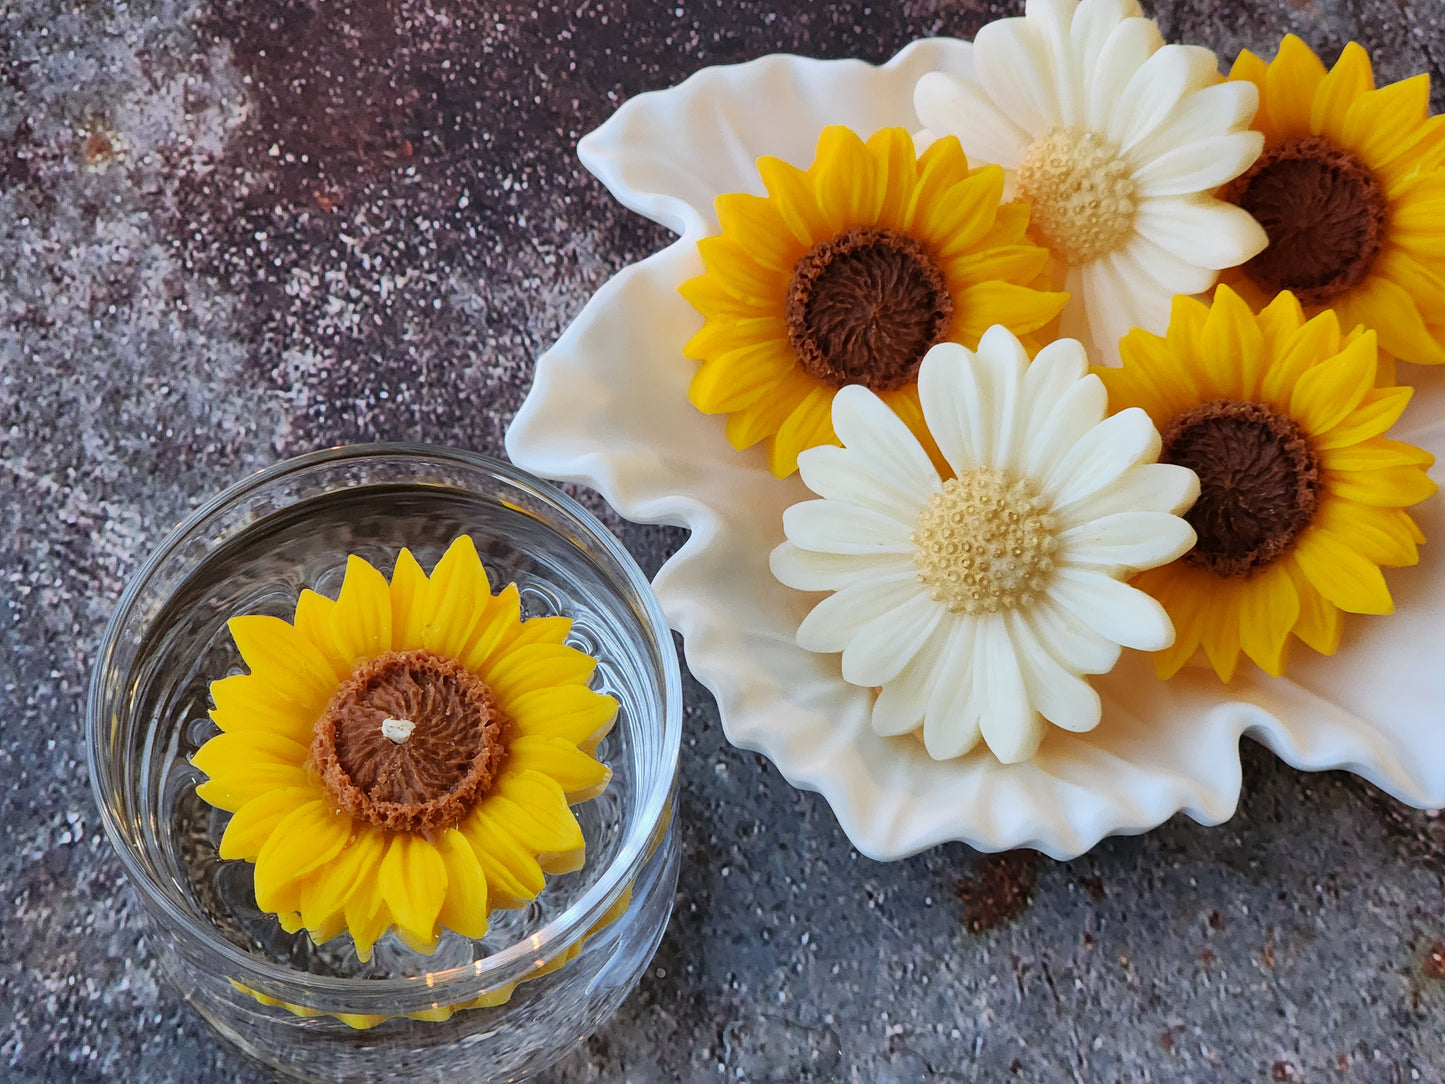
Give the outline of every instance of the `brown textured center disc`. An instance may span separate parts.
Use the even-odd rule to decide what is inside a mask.
[[[1312,520],[1318,504],[1320,482],[1317,458],[1297,423],[1255,402],[1213,401],[1176,416],[1164,434],[1160,460],[1188,467],[1200,477],[1200,497],[1186,518],[1198,535],[1197,545],[1183,558],[1186,563],[1212,571],[1223,577],[1250,575],[1280,558]]]
[[[916,240],[888,229],[859,226],[813,246],[795,265],[787,296],[786,317],[789,342],[804,371],[833,387],[859,383],[877,391],[896,389],[912,381],[926,352],[946,336],[954,307],[944,275]]]
[[[333,696],[315,729],[311,755],[326,787],[340,809],[386,830],[434,833],[458,824],[489,787],[504,753],[501,730],[504,717],[491,690],[457,660],[422,650],[388,653],[364,662]]]
[[[1321,305],[1363,282],[1380,250],[1386,224],[1387,202],[1380,180],[1358,157],[1323,138],[1311,136],[1292,139],[1266,149],[1253,166],[1228,188],[1228,197],[1255,217],[1267,233],[1270,245],[1243,266],[1247,275],[1266,292],[1290,290],[1305,305]]]

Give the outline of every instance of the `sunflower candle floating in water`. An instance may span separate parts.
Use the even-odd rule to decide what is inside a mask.
[[[254,862],[256,902],[292,933],[304,927],[318,944],[348,930],[362,961],[389,928],[419,953],[433,951],[443,927],[474,939],[486,933],[489,909],[520,906],[543,890],[545,873],[567,873],[583,863],[583,836],[569,805],[600,794],[611,774],[591,753],[616,716],[617,701],[587,688],[596,660],[565,643],[571,623],[563,617],[522,618],[515,585],[493,595],[474,545],[465,535],[454,542],[429,576],[404,548],[390,582],[365,560],[352,556],[337,600],[303,590],[292,623],[269,616],[234,617],[230,629],[250,672],[213,682],[214,720],[221,730],[192,760],[209,778],[196,791],[205,801],[234,814],[221,841],[220,856]]]
[[[810,612],[796,632],[799,646],[814,653],[841,652],[841,676],[853,685],[881,687],[872,709],[872,728],[885,737],[921,730],[925,748],[935,760],[964,756],[981,741],[1005,764],[1029,759],[1039,747],[1048,722],[1077,733],[1100,723],[1101,699],[1083,676],[1110,671],[1124,647],[1155,651],[1172,643],[1175,633],[1158,601],[1120,581],[1134,572],[1172,561],[1195,544],[1194,532],[1180,516],[1199,491],[1189,470],[1156,462],[1161,438],[1143,411],[1126,411],[1105,420],[1105,391],[1075,340],[1052,342],[1030,363],[1022,345],[1006,328],[987,331],[976,353],[952,344],[933,348],[918,374],[922,413],[952,475],[940,477],[919,442],[877,396],[863,388],[843,389],[833,401],[833,420],[844,447],[817,447],[800,456],[801,479],[822,499],[795,505],[783,515],[787,540],[771,553],[772,573],[786,585],[805,591],[835,591]]]

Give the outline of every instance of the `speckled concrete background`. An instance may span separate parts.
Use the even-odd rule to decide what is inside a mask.
[[[915,36],[971,32],[1017,5],[934,0],[816,6],[805,0],[533,3],[423,0],[0,0],[0,666],[0,1078],[11,1081],[259,1081],[263,1076],[217,1043],[157,978],[138,908],[99,829],[83,766],[82,702],[92,654],[124,579],[187,509],[246,471],[331,442],[416,438],[495,452],[530,379],[532,362],[607,275],[665,244],[664,233],[617,207],[574,161],[573,143],[632,93],[677,82],[696,68],[781,50],[882,60]],[[1405,809],[1349,776],[1301,776],[1245,743],[1245,795],[1235,820],[1213,831],[1177,820],[1143,838],[1110,840],[1076,863],[981,858],[957,845],[887,866],[857,856],[818,797],[792,792],[764,760],[726,746],[708,694],[690,684],[683,766],[685,860],[675,917],[651,972],[617,1019],[545,1080],[738,1081],[1439,1081],[1445,1078],[1445,818]],[[1157,8],[1166,36],[1211,45],[1227,60],[1243,45],[1267,52],[1291,29],[1332,57],[1351,36],[1365,43],[1384,77],[1445,71],[1445,8],[1439,0],[1166,1]],[[676,533],[608,518],[649,571],[680,542]]]

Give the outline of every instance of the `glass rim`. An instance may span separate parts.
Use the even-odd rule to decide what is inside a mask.
[[[680,754],[682,707],[680,667],[667,620],[647,578],[630,553],[594,514],[555,486],[503,460],[479,452],[417,442],[374,442],[330,447],[285,459],[241,478],[196,508],[174,527],[130,577],[104,630],[91,676],[86,703],[85,731],[91,788],[105,831],[133,886],[170,924],[169,934],[188,941],[194,949],[217,956],[226,978],[258,987],[265,994],[294,989],[317,1008],[319,999],[345,998],[368,1002],[398,997],[430,1006],[443,993],[462,1000],[525,978],[538,967],[586,937],[642,869],[669,805]],[[102,709],[110,697],[105,677],[124,625],[155,574],[197,528],[250,493],[282,478],[323,465],[388,457],[447,462],[488,472],[538,497],[573,521],[612,558],[641,603],[648,636],[655,642],[663,668],[661,769],[638,800],[638,811],[616,856],[577,900],[533,934],[477,961],[418,975],[378,979],[305,973],[247,953],[175,903],[141,862],[112,811],[102,788],[116,775],[99,753],[106,740]]]

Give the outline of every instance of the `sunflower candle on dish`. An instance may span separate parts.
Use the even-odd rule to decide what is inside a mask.
[[[918,377],[922,415],[952,475],[940,477],[920,443],[876,395],[862,388],[843,389],[833,400],[833,423],[844,447],[818,447],[799,459],[802,481],[822,499],[792,506],[783,516],[787,540],[773,551],[770,567],[782,583],[801,590],[835,592],[812,609],[796,633],[799,646],[814,652],[841,652],[842,678],[855,685],[881,688],[872,707],[872,728],[885,737],[922,730],[923,745],[936,760],[965,755],[982,740],[1000,761],[1014,764],[1035,754],[1048,722],[1073,732],[1091,731],[1100,721],[1100,698],[1083,676],[1111,670],[1124,647],[1158,651],[1174,641],[1170,620],[1156,600],[1120,581],[1130,574],[1172,561],[1195,545],[1195,533],[1180,515],[1198,494],[1198,482],[1187,468],[1156,463],[1161,438],[1143,410],[1106,416],[1105,392],[1077,341],[1060,339],[1041,350],[1031,365],[1018,339],[999,326],[985,333],[976,353],[955,345],[937,346],[925,357]]]
[[[1291,291],[1310,316],[1332,307],[1344,329],[1359,324],[1376,332],[1383,352],[1416,363],[1445,364],[1445,250],[1438,241],[1445,190],[1445,117],[1429,117],[1429,81],[1423,74],[1376,90],[1369,56],[1356,42],[1347,45],[1330,71],[1298,37],[1288,35],[1270,64],[1246,50],[1241,53],[1229,74],[1232,82],[1257,89],[1261,103],[1253,125],[1265,138],[1260,159],[1221,194],[1259,219],[1270,239],[1269,247],[1224,278],[1259,310],[1281,290]]]
[[[918,80],[913,102],[928,137],[956,136],[974,163],[999,163],[1010,171],[1018,196],[1032,207],[1033,230],[1054,254],[1060,280],[1071,296],[1061,324],[1062,334],[1083,339],[1107,364],[1117,364],[1117,343],[1134,326],[1163,332],[1172,296],[1209,290],[1220,270],[1237,266],[1263,249],[1267,238],[1258,223],[1239,208],[1212,197],[1215,189],[1243,173],[1259,154],[1263,137],[1248,128],[1258,100],[1250,83],[1221,83],[1214,54],[1205,48],[1164,43],[1158,28],[1132,0],[1028,0],[1024,16],[994,21],[981,28],[974,41],[975,79],[933,71]]]
[[[697,244],[708,272],[681,285],[680,292],[707,320],[683,352],[701,363],[688,394],[705,413],[729,413],[727,439],[740,450],[767,439],[770,467],[780,478],[793,472],[802,449],[835,442],[830,408],[838,388],[858,384],[877,392],[920,436],[924,436],[916,382],[919,364],[929,348],[943,341],[974,347],[989,324],[1000,323],[1038,349],[1030,334],[1055,319],[1067,297],[1036,288],[1048,252],[1025,241],[1027,207],[1002,201],[1004,175],[998,167],[971,169],[956,140],[941,140],[917,157],[910,134],[903,128],[882,128],[865,141],[843,126],[823,130],[813,163],[806,171],[767,156],[756,163],[769,196],[728,193],[715,200],[721,233]]]
[[[1378,386],[1376,333],[1357,328],[1345,335],[1333,310],[1308,320],[1295,296],[1283,291],[1257,316],[1229,287],[1220,286],[1212,305],[1178,297],[1166,336],[1135,330],[1122,342],[1123,368],[1098,370],[1114,410],[1144,409],[1165,435],[1161,459],[1191,468],[1200,478],[1201,496],[1188,515],[1199,540],[1180,562],[1144,572],[1134,583],[1160,599],[1176,625],[1176,641],[1155,660],[1160,677],[1175,675],[1200,647],[1221,680],[1232,680],[1242,653],[1273,677],[1284,673],[1292,637],[1328,656],[1342,643],[1343,613],[1386,615],[1395,607],[1381,568],[1415,565],[1424,534],[1405,509],[1426,499],[1438,488],[1425,472],[1435,459],[1429,452],[1386,436],[1411,399],[1411,387]]]
[[[228,626],[251,672],[214,681],[212,718],[222,730],[191,758],[209,778],[196,789],[201,798],[233,814],[220,844],[220,858],[254,862],[256,903],[292,932],[304,926],[317,944],[347,930],[362,962],[388,928],[417,952],[432,953],[443,926],[471,939],[486,933],[489,908],[516,908],[543,889],[543,873],[569,873],[584,861],[584,840],[569,805],[598,795],[612,774],[590,754],[615,718],[617,701],[586,688],[597,661],[565,643],[572,622],[562,616],[522,620],[516,584],[492,595],[473,541],[465,535],[451,545],[429,578],[407,548],[399,554],[390,583],[367,561],[351,555],[337,600],[303,589],[292,623],[267,615],[232,618]]]

